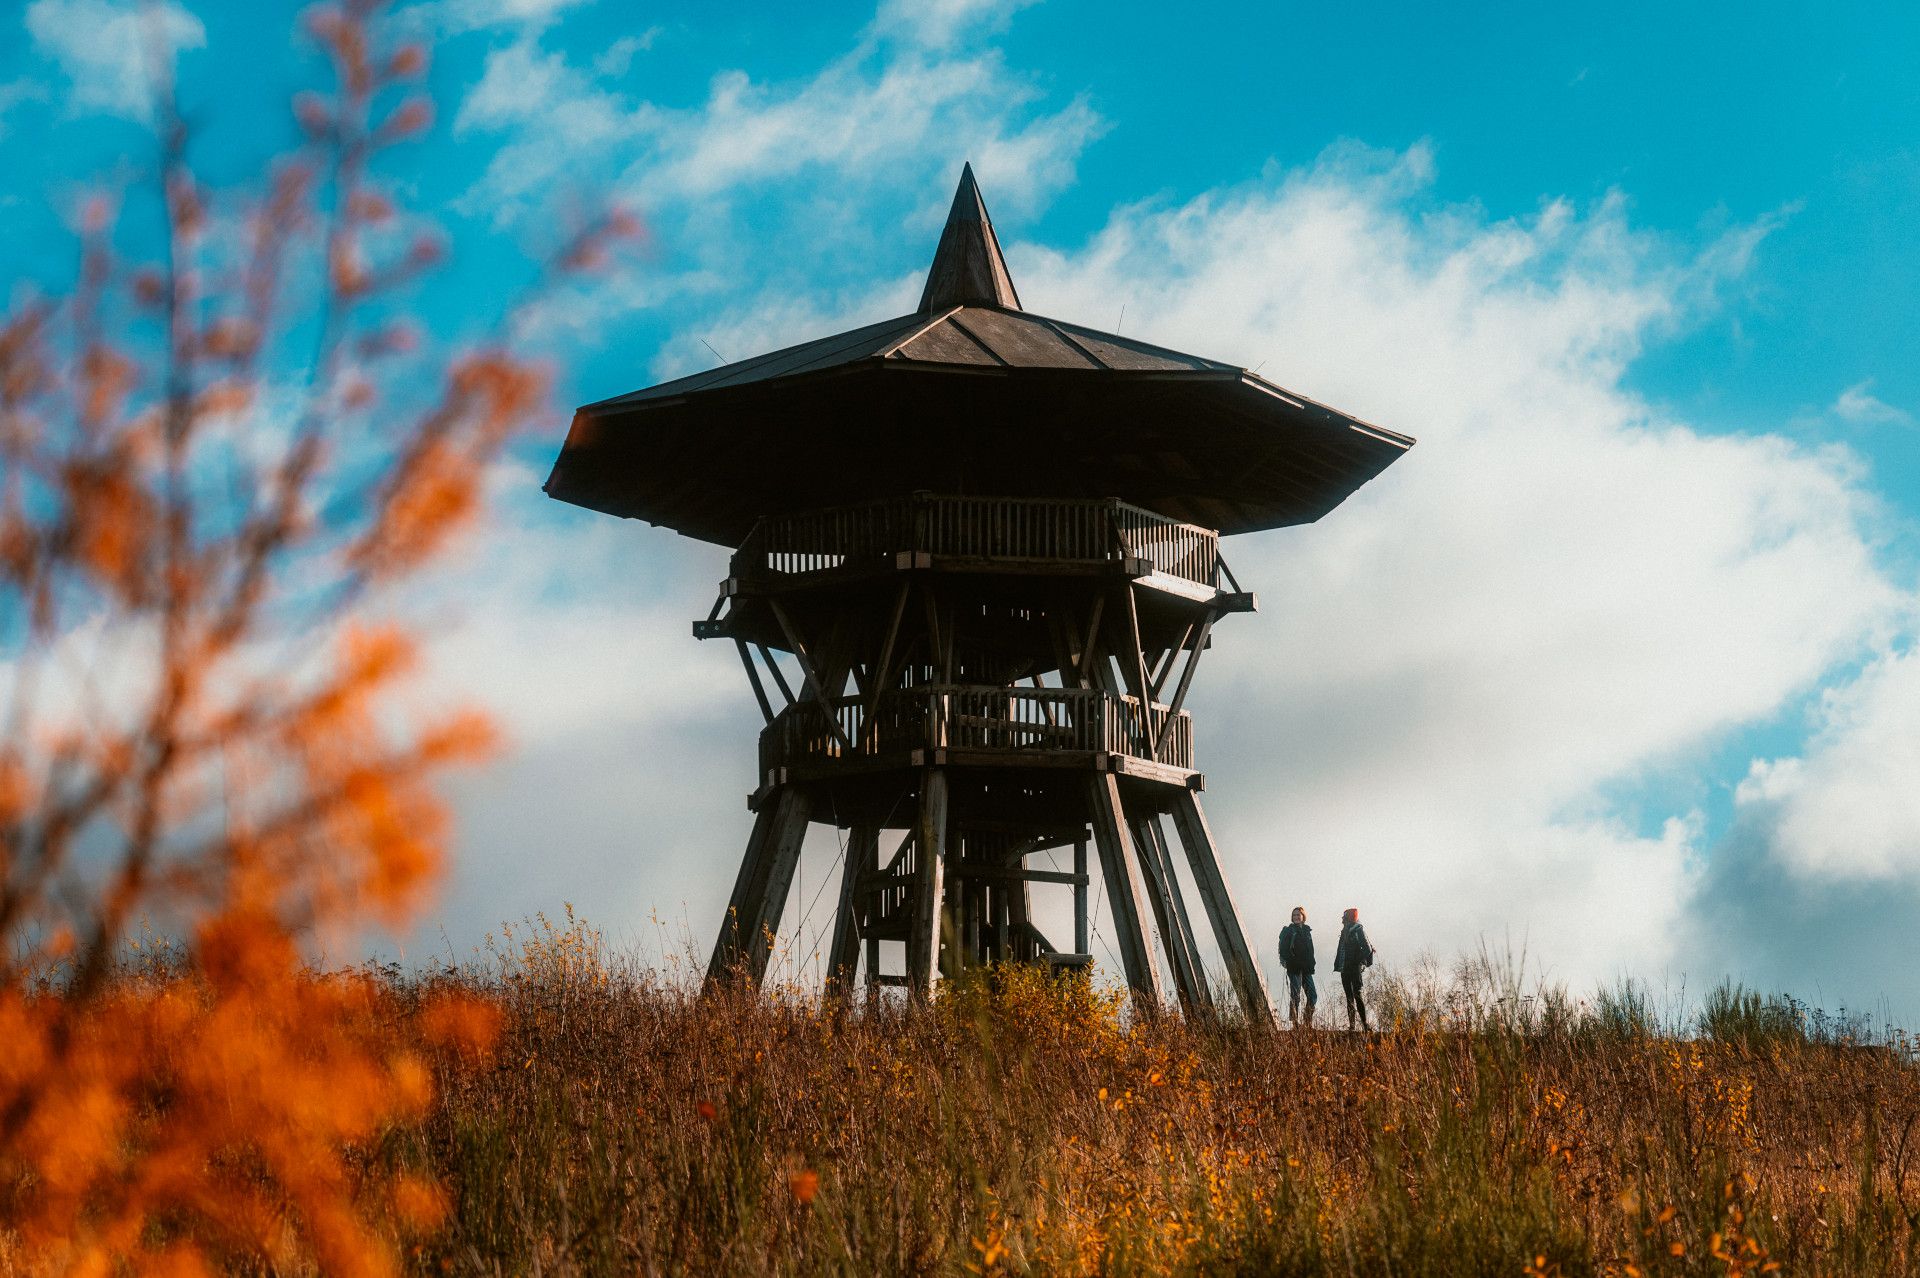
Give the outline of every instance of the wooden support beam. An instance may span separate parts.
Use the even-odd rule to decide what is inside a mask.
[[[801,667],[805,689],[811,692],[822,712],[829,730],[851,754],[855,749],[854,744],[839,724],[837,707],[809,656],[805,645],[800,638],[787,613],[777,600],[769,599],[769,605]]]
[[[1074,952],[1088,952],[1090,943],[1089,884],[1087,846],[1085,838],[1074,842],[1074,874],[1079,881],[1074,894]]]
[[[736,971],[742,971],[757,989],[764,979],[775,933],[779,927],[810,816],[811,801],[799,787],[783,786],[773,801],[762,805],[735,887],[735,900],[731,903],[709,966],[708,982],[723,980]]]
[[[1000,883],[1014,882],[1080,885],[1088,884],[1087,874],[974,864],[955,864],[951,869],[951,878]]]
[[[1012,958],[1023,961],[1032,958],[1036,952],[1027,930],[1031,927],[1031,905],[1029,888],[1023,883],[1015,886],[1014,890],[1008,893],[1008,915],[1009,935],[1007,944],[1012,947]],[[1076,891],[1083,896],[1085,891],[1084,886]]]
[[[797,700],[772,654],[764,644],[756,644],[756,649],[772,675],[788,706],[795,705]]]
[[[1126,601],[1129,653],[1119,654],[1124,674],[1130,672],[1133,680],[1132,692],[1139,699],[1141,719],[1141,745],[1151,760],[1158,761],[1157,737],[1151,687],[1147,679],[1135,590],[1131,585],[1123,586]]]
[[[1152,674],[1151,683],[1154,700],[1161,699],[1166,680],[1171,676],[1175,660],[1185,650],[1193,632],[1193,626],[1190,622],[1183,630],[1181,637],[1176,644],[1168,648],[1158,660]]]
[[[1094,654],[1098,649],[1098,642],[1106,600],[1103,594],[1095,597],[1086,637],[1078,656],[1077,680],[1080,687],[1090,687],[1091,666]]]
[[[1162,1000],[1160,980],[1146,936],[1145,920],[1146,908],[1136,864],[1137,859],[1128,836],[1116,778],[1108,772],[1089,779],[1089,809],[1124,973],[1138,1009],[1144,1012],[1158,1011]]]
[[[1192,953],[1187,947],[1187,938],[1181,935],[1181,922],[1173,911],[1173,894],[1167,890],[1167,873],[1160,857],[1160,843],[1148,817],[1136,817],[1127,823],[1127,831],[1133,835],[1133,851],[1140,859],[1140,876],[1148,904],[1154,908],[1154,925],[1167,956],[1167,971],[1173,972],[1173,990],[1181,1002],[1181,1011],[1197,1016],[1202,1008],[1200,987],[1204,981],[1192,966]]]
[[[872,686],[876,693],[891,688],[893,676],[893,659],[902,621],[911,591],[911,578],[901,580],[888,628],[877,660],[873,668]]]
[[[940,957],[944,893],[943,864],[948,832],[948,782],[944,770],[932,767],[923,774],[915,831],[916,861],[912,916],[907,944],[907,980],[917,997],[930,996]]]
[[[775,716],[761,679],[753,661],[752,656],[743,640],[735,639],[736,650],[745,669],[758,704],[768,725],[772,724]]]
[[[778,804],[776,796],[775,801],[763,803],[757,814],[710,960],[706,980],[711,986],[732,977],[741,964],[745,943],[750,936],[748,915],[750,901],[758,900],[763,888]]]
[[[1175,795],[1173,818],[1232,983],[1250,1020],[1257,1025],[1272,1027],[1273,1019],[1263,976],[1244,934],[1215,844],[1196,794],[1189,790]]]
[[[747,966],[756,988],[763,982],[799,859],[811,812],[811,798],[798,787],[787,787],[777,807],[767,882],[753,936],[755,941],[746,952]]]
[[[856,972],[865,912],[860,886],[877,873],[879,828],[871,826],[855,826],[849,837],[827,962],[826,981],[829,995],[843,994],[852,986]]]
[[[1211,1011],[1213,1004],[1213,994],[1206,975],[1206,962],[1193,926],[1175,864],[1172,847],[1158,818],[1155,814],[1148,818],[1148,829],[1153,838],[1160,862],[1165,868],[1166,883],[1175,921],[1197,982],[1197,993],[1202,1007]]]
[[[1176,717],[1180,713],[1189,690],[1201,654],[1206,648],[1215,613],[1209,610],[1204,617],[1194,638],[1180,677],[1173,701],[1169,706],[1155,741],[1153,758],[1158,759]]]
[[[1204,971],[1182,926],[1183,921],[1174,901],[1178,886],[1165,855],[1163,838],[1156,816],[1150,813],[1132,818],[1130,829],[1158,930],[1183,1011],[1191,1017],[1207,1011],[1211,1004]]]

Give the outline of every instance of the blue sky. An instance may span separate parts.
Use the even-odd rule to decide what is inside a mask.
[[[1237,362],[1423,440],[1389,476],[1318,526],[1241,540],[1228,553],[1270,605],[1229,634],[1195,694],[1215,813],[1255,928],[1277,927],[1296,898],[1330,914],[1363,901],[1399,956],[1514,943],[1551,976],[1584,984],[1628,971],[1696,991],[1725,974],[1920,1020],[1920,978],[1882,970],[1920,915],[1920,681],[1913,527],[1920,512],[1920,78],[1920,11],[1910,6],[1213,6],[1200,16],[1146,4],[964,0],[848,6],[616,4],[609,0],[429,0],[397,18],[435,41],[436,134],[392,180],[449,231],[455,257],[423,301],[442,336],[472,330],[511,290],[569,198],[611,191],[652,227],[654,251],[631,274],[559,298],[537,333],[562,373],[555,418],[500,471],[493,522],[438,589],[468,616],[442,637],[444,680],[490,700],[522,748],[459,799],[469,832],[441,910],[407,943],[468,945],[493,921],[574,899],[618,936],[656,945],[653,915],[704,945],[744,833],[753,712],[731,656],[685,638],[722,568],[716,551],[544,502],[536,492],[571,403],[617,393],[684,370],[910,309],[961,160],[974,160],[1024,298],[1039,309],[1169,344]],[[144,145],[116,0],[33,0],[0,17],[0,198],[13,277],[58,281],[77,195]],[[292,139],[284,101],[315,69],[278,5],[206,3],[170,12],[184,97],[212,175],[237,177]],[[816,887],[834,856],[830,838],[808,852]]]

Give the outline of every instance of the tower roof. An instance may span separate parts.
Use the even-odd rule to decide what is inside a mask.
[[[924,314],[957,306],[987,306],[1013,310],[1022,309],[995,232],[969,162],[964,167],[917,310]]]
[[[1328,512],[1413,445],[1413,438],[1361,421],[1236,366],[1030,313],[1022,309],[970,166],[964,170],[916,312],[718,367],[587,405],[578,410],[545,489],[550,496],[604,512],[647,520],[704,540],[738,546],[761,516],[928,490],[1003,496],[1112,497],[1229,534],[1310,522]]]

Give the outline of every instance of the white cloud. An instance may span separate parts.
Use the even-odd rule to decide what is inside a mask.
[[[1617,199],[1582,215],[1557,202],[1526,222],[1423,207],[1429,159],[1336,150],[1315,167],[1173,207],[1122,209],[1083,252],[1027,252],[1021,295],[1040,312],[1106,324],[1124,301],[1130,335],[1263,367],[1262,374],[1422,441],[1379,480],[1316,526],[1233,540],[1225,549],[1240,579],[1269,601],[1269,611],[1226,627],[1195,692],[1200,739],[1246,912],[1264,935],[1294,902],[1385,905],[1398,952],[1457,949],[1478,935],[1528,937],[1533,954],[1581,977],[1665,961],[1699,848],[1695,815],[1677,810],[1657,835],[1640,834],[1606,801],[1609,789],[1768,716],[1892,624],[1900,596],[1876,566],[1867,536],[1877,513],[1849,453],[1802,448],[1773,435],[1705,435],[1623,390],[1620,378],[1647,338],[1675,324],[1738,254],[1717,245],[1689,260],[1631,228]]]
[[[622,36],[595,55],[592,65],[596,75],[609,78],[618,78],[626,74],[638,54],[650,49],[664,29],[656,25],[636,35]]]
[[[1876,658],[1854,681],[1824,693],[1818,730],[1799,757],[1756,761],[1736,793],[1744,817],[1763,826],[1771,853],[1800,875],[1843,880],[1881,880],[1920,877],[1920,648]]]
[[[883,0],[873,23],[876,33],[910,40],[932,47],[946,47],[964,35],[984,31],[1003,30],[1014,11],[1033,5],[1038,0]]]
[[[1684,324],[1753,253],[1754,228],[1688,254],[1631,226],[1619,198],[1582,211],[1560,201],[1521,221],[1431,206],[1431,158],[1343,148],[1310,166],[1178,204],[1122,207],[1088,244],[1069,250],[1008,243],[1023,297],[1035,311],[1106,326],[1124,302],[1129,335],[1264,367],[1262,374],[1422,440],[1403,461],[1318,525],[1231,540],[1226,554],[1265,610],[1224,624],[1193,692],[1209,807],[1251,930],[1267,938],[1297,901],[1321,915],[1359,904],[1390,959],[1509,942],[1574,983],[1687,962],[1685,919],[1707,847],[1703,818],[1684,801],[1653,812],[1617,797],[1648,773],[1696,775],[1709,749],[1772,715],[1899,627],[1911,602],[1875,562],[1879,512],[1854,456],[1768,434],[1706,434],[1622,388],[1642,344]],[[637,677],[617,696],[580,699],[568,734],[553,734],[520,778],[487,788],[484,812],[541,808],[563,776],[569,845],[609,888],[597,913],[631,932],[652,908],[689,918],[699,944],[721,907],[748,823],[737,802],[752,755],[752,700],[726,658],[684,637],[684,622],[711,601],[712,550],[589,516],[536,553],[624,592],[635,570],[666,575],[657,593],[620,614],[555,621],[551,667],[574,666],[559,635],[604,633],[582,650],[612,654],[631,636],[635,668],[664,663],[671,682]],[[885,278],[842,296],[803,295],[777,307],[745,299],[700,332],[732,358],[889,311],[914,283]],[[471,887],[460,909],[510,914],[528,885],[499,878],[489,907]],[[634,770],[692,806],[642,795]],[[488,849],[511,823],[494,814],[477,837]],[[833,853],[809,850],[810,892]],[[525,612],[503,596],[488,617]],[[473,672],[514,666],[490,655]]]
[[[507,28],[535,34],[559,21],[568,10],[583,6],[592,0],[429,0],[400,11],[402,20],[431,30],[448,37],[474,31]]]
[[[1839,394],[1832,407],[1832,413],[1844,421],[1857,425],[1887,423],[1912,424],[1914,419],[1908,411],[1887,403],[1871,393],[1873,381],[1869,379],[1848,387]]]
[[[181,51],[205,46],[205,30],[198,18],[170,0],[139,6],[107,0],[35,0],[26,11],[25,25],[42,54],[57,62],[73,82],[72,107],[95,109],[141,121],[151,118],[154,59],[170,62]]]
[[[483,74],[456,114],[456,132],[491,131],[506,135],[484,174],[464,198],[464,208],[512,221],[570,184],[609,186],[659,216],[683,215],[690,235],[710,235],[732,198],[776,184],[816,177],[827,210],[876,186],[912,188],[915,202],[925,198],[924,179],[972,157],[1003,211],[1026,211],[1071,181],[1078,154],[1105,130],[1104,120],[1080,98],[1054,111],[1039,110],[1037,89],[994,54],[955,48],[890,47],[867,39],[814,75],[790,82],[763,82],[738,69],[719,72],[698,106],[677,107],[630,99],[605,83],[619,72],[597,59],[591,69],[524,38],[489,55]]]

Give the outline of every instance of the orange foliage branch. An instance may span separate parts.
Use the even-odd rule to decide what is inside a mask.
[[[251,196],[212,192],[195,172],[164,56],[155,56],[156,193],[166,227],[155,262],[124,261],[115,251],[115,210],[98,200],[85,210],[71,295],[27,300],[0,318],[0,1044],[0,1250],[49,1273],[315,1264],[325,1273],[390,1273],[395,1242],[374,1219],[431,1227],[444,1198],[430,1182],[351,1153],[423,1111],[435,1044],[484,1051],[493,1031],[487,1010],[450,996],[409,1012],[368,981],[309,972],[297,939],[404,921],[440,869],[449,826],[437,779],[493,749],[491,728],[472,712],[408,723],[394,701],[415,660],[413,639],[378,612],[479,510],[486,467],[546,398],[545,371],[507,349],[514,315],[474,350],[423,353],[400,296],[442,253],[375,179],[386,151],[430,127],[431,105],[406,87],[425,71],[426,50],[384,39],[376,0],[344,0],[309,11],[303,24],[331,58],[335,86],[293,103],[306,144],[271,167]],[[138,974],[125,964],[128,923],[156,916],[184,939],[186,966]],[[618,212],[589,221],[538,278],[581,270],[638,227]]]

